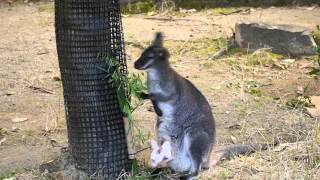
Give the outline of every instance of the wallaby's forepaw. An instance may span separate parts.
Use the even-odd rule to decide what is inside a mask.
[[[146,93],[142,93],[144,92],[140,93],[139,97],[140,95],[140,98],[145,99],[150,99],[150,95]]]
[[[187,175],[180,177],[179,180],[195,180],[196,176],[192,175]]]

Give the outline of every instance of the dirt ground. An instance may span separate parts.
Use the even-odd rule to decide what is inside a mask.
[[[319,119],[309,117],[300,109],[287,109],[286,102],[295,97],[297,89],[301,87],[305,88],[305,95],[320,95],[320,80],[305,74],[310,70],[305,66],[315,67],[314,57],[295,58],[295,62],[284,68],[277,68],[272,65],[247,65],[246,53],[239,51],[232,52],[219,60],[211,60],[210,55],[218,49],[213,48],[212,52],[202,51],[212,45],[210,39],[223,38],[229,37],[232,33],[235,23],[241,20],[247,20],[280,24],[292,24],[306,27],[312,30],[320,23],[320,8],[296,7],[288,8],[261,8],[253,9],[247,14],[216,15],[212,9],[188,14],[178,13],[170,13],[153,16],[143,15],[132,15],[123,17],[123,23],[126,43],[127,61],[130,72],[136,72],[132,67],[134,61],[142,50],[135,45],[146,46],[152,39],[155,32],[160,31],[164,32],[167,46],[172,55],[172,65],[178,72],[192,81],[205,95],[212,106],[217,125],[217,145],[218,149],[226,145],[236,143],[269,143],[275,140],[280,142],[279,146],[267,148],[268,150],[255,153],[253,155],[240,157],[213,167],[208,171],[201,173],[199,179],[318,179],[320,175],[320,124]],[[0,127],[0,137],[6,140],[0,144],[0,178],[16,176],[21,179],[38,179],[37,166],[58,156],[61,148],[67,146],[67,139],[62,92],[55,42],[54,26],[53,2],[29,5],[0,6]],[[145,133],[154,134],[155,113],[150,112],[151,104],[146,103],[134,113],[134,118],[141,126]],[[20,117],[22,122],[12,122]],[[282,62],[280,57],[277,61]]]

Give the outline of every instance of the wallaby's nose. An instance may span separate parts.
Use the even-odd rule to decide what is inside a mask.
[[[134,64],[134,68],[139,70],[141,66],[141,64],[139,60],[139,58]]]

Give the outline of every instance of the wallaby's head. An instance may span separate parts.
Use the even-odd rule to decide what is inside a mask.
[[[143,52],[139,59],[134,63],[134,67],[139,70],[145,70],[151,68],[155,68],[159,66],[160,65],[168,64],[169,53],[166,48],[163,47],[163,37],[162,33],[158,32],[156,35],[155,39],[151,45],[143,51]]]

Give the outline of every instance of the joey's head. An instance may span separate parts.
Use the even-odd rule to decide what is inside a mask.
[[[155,39],[151,45],[143,51],[143,52],[139,59],[134,63],[134,67],[139,70],[146,70],[152,68],[156,68],[164,65],[168,65],[169,53],[166,48],[163,47],[163,38],[162,33],[158,32],[156,35]]]
[[[167,163],[173,159],[171,149],[171,145],[169,141],[165,141],[160,147],[155,140],[151,140],[150,143],[151,143],[152,153],[151,151],[150,165],[152,168],[159,167],[163,167],[167,166]]]

